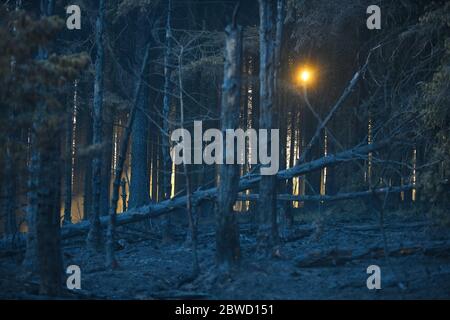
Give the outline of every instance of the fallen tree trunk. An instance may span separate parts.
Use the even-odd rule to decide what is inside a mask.
[[[373,152],[382,148],[393,142],[389,140],[385,140],[367,145],[359,146],[333,155],[329,155],[306,163],[295,165],[294,167],[280,171],[277,175],[277,180],[285,180],[327,167],[338,165],[338,164],[366,158],[369,152]],[[116,225],[122,225],[160,216],[176,209],[185,207],[186,203],[186,196],[180,196],[171,199],[128,210],[127,212],[117,215]],[[83,234],[89,230],[89,221],[83,221],[78,223],[63,226],[61,233],[62,239],[65,239]],[[200,189],[192,193],[192,201],[194,205],[206,200],[214,200],[217,193],[217,188],[210,188],[205,190]],[[241,192],[255,187],[262,177],[258,174],[249,174],[240,178],[238,191]],[[102,226],[107,226],[109,217],[105,216],[100,219]]]
[[[372,152],[380,149],[393,142],[389,140],[385,140],[367,145],[359,146],[342,152],[317,159],[303,164],[299,164],[291,168],[280,171],[277,175],[277,179],[282,180],[290,179],[313,171],[351,161],[365,158],[369,152]],[[185,207],[187,199],[185,195],[154,204],[150,204],[145,206],[129,210],[126,212],[118,215],[116,221],[116,225],[121,225],[140,221],[145,219],[158,217],[175,209]],[[62,239],[79,235],[85,232],[89,227],[89,221],[84,221],[80,223],[64,226],[62,230]],[[217,188],[213,187],[205,190],[198,190],[192,193],[192,203],[197,204],[202,201],[207,200],[214,200],[217,194]],[[238,191],[244,191],[255,187],[262,177],[258,174],[250,174],[240,178]],[[108,217],[102,217],[101,220],[102,225],[106,225],[108,221]]]
[[[341,163],[365,158],[369,153],[380,149],[393,142],[385,140],[380,142],[356,147],[342,152],[317,159],[306,163],[299,164],[289,169],[278,172],[277,177],[278,180],[287,180],[326,167],[334,166]],[[116,224],[120,225],[139,221],[145,219],[158,217],[175,209],[185,207],[186,205],[186,195],[152,204],[130,210],[117,216]],[[65,226],[62,230],[62,237],[67,238],[78,235],[84,232],[89,228],[89,221],[84,221],[76,224]],[[192,203],[197,204],[202,201],[215,199],[217,192],[217,187],[204,190],[198,190],[192,193]],[[260,174],[249,174],[242,177],[239,182],[239,187],[238,191],[244,191],[255,187],[261,179]],[[102,217],[101,223],[106,225],[108,220],[106,217]]]
[[[277,196],[277,200],[284,201],[297,201],[301,202],[306,201],[312,201],[316,202],[325,201],[337,201],[346,200],[363,197],[370,196],[374,194],[397,193],[410,190],[415,187],[412,185],[405,185],[407,186],[393,187],[388,187],[372,190],[363,191],[357,192],[344,193],[333,195],[301,195],[301,196],[285,194],[281,194]],[[259,199],[259,194],[240,194],[237,199],[243,201],[255,201]]]
[[[381,259],[385,257],[385,252],[383,246],[375,246],[366,249],[364,248],[354,248],[332,249],[321,251],[315,250],[300,254],[295,260],[295,265],[300,268],[323,267],[332,267],[346,264],[350,262],[365,259]],[[437,242],[429,242],[420,244],[410,243],[396,246],[388,249],[387,255],[393,257],[399,257],[417,254],[421,254],[426,256],[430,256],[444,258],[450,256],[450,241],[439,241]]]

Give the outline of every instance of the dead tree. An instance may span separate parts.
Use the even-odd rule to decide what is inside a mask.
[[[272,129],[274,125],[273,116],[274,118],[274,103],[273,99],[274,83],[274,64],[273,13],[272,2],[268,0],[259,0],[259,4],[260,26],[259,30],[260,42],[260,71],[259,75],[260,87],[260,110],[259,125],[260,129]],[[277,212],[276,207],[276,180],[275,176],[263,176],[259,184],[259,192],[263,200],[258,202],[258,244],[266,248],[274,245],[277,237],[276,216]],[[270,135],[267,135],[267,150],[271,150],[271,142]]]
[[[298,164],[291,168],[280,171],[276,176],[278,180],[286,180],[328,167],[334,166],[351,161],[355,161],[367,159],[368,154],[392,145],[394,141],[392,137],[375,143],[362,145],[331,155],[326,156],[303,164]],[[146,219],[159,217],[165,214],[168,214],[178,208],[186,208],[187,196],[183,195],[167,200],[137,208],[131,209],[125,213],[118,216],[114,216],[114,223],[117,225],[123,225],[138,222]],[[65,226],[62,230],[62,238],[65,239],[84,234],[89,230],[89,221],[83,221],[78,223]],[[210,188],[196,191],[191,194],[191,200],[195,205],[205,200],[211,201],[216,199],[217,195],[217,188]],[[239,182],[238,191],[240,192],[254,188],[261,180],[260,174],[248,174],[240,178]],[[328,198],[309,199],[303,198],[296,198],[297,201],[307,201],[311,200],[315,201],[328,200],[333,200]],[[109,222],[109,218],[103,216],[100,221],[102,225],[106,226]],[[344,194],[346,199],[352,198]],[[356,193],[351,196],[358,196]]]
[[[72,187],[73,165],[73,136],[74,132],[73,121],[76,114],[76,108],[77,86],[77,81],[74,81],[73,96],[73,102],[74,104],[70,112],[67,112],[65,136],[65,151],[64,186],[64,224],[73,222],[71,217],[72,213],[71,211],[72,201]]]
[[[29,142],[30,160],[28,166],[27,196],[28,200],[26,211],[26,218],[28,231],[26,241],[26,253],[23,262],[24,267],[35,273],[39,265],[38,256],[37,227],[37,218],[39,211],[39,196],[38,192],[39,188],[39,175],[42,169],[41,156],[41,149],[35,146],[39,144],[37,133],[35,132],[43,125],[38,121],[45,121],[41,118],[34,122],[29,134]],[[53,1],[42,0],[40,3],[40,11],[41,19],[51,15],[53,10]],[[40,46],[38,50],[37,60],[44,60],[48,59],[48,52],[47,48]],[[41,105],[36,108],[41,109],[45,106]],[[37,112],[40,116],[42,113]]]
[[[127,210],[127,201],[126,184],[126,180],[123,178],[122,177],[121,184],[121,188],[122,194],[121,192],[122,204],[122,212],[128,211]]]
[[[298,164],[291,168],[279,172],[276,177],[279,180],[291,179],[295,177],[327,167],[335,166],[347,162],[367,159],[368,153],[384,148],[393,143],[392,137],[390,138],[367,145],[357,146],[351,149],[338,153],[324,157],[302,164]],[[178,208],[186,208],[187,196],[183,195],[167,200],[137,208],[128,210],[127,212],[116,217],[116,224],[121,225],[141,221],[145,219],[158,217],[171,212]],[[62,234],[63,238],[68,238],[85,233],[89,228],[89,224],[86,220],[80,223],[64,226]],[[194,191],[191,195],[191,201],[195,204],[205,200],[215,200],[217,193],[217,188],[208,188],[210,189]],[[254,188],[261,180],[260,174],[248,174],[240,178],[238,190],[239,192]],[[101,224],[107,226],[109,220],[105,217],[101,217]]]
[[[5,204],[5,233],[6,237],[13,236],[17,231],[16,211],[17,203],[18,178],[15,173],[19,167],[14,159],[14,155],[17,151],[15,146],[15,142],[17,139],[18,133],[18,129],[12,126],[11,126],[6,138],[5,159],[5,168],[4,168],[6,180],[4,184]],[[8,116],[8,120],[10,124],[14,124],[16,120],[16,108],[14,105]],[[11,73],[14,74],[16,62],[15,57],[11,57],[10,67],[11,69]],[[15,7],[15,11],[19,10],[21,6],[20,2],[16,0]],[[13,32],[16,32],[15,28],[13,28]]]
[[[4,205],[5,209],[5,234],[7,237],[12,236],[17,232],[16,209],[17,205],[17,200],[18,178],[15,173],[19,167],[14,159],[14,155],[17,151],[17,147],[15,145],[15,140],[17,140],[18,132],[17,128],[9,127],[10,131],[6,137],[5,160],[5,169],[4,167],[5,177],[4,189],[5,203]],[[16,122],[16,112],[13,107],[8,117],[11,124]]]
[[[192,243],[193,261],[193,275],[196,275],[199,271],[199,266],[197,252],[197,233],[195,220],[193,215],[192,200],[191,183],[187,165],[187,159],[185,159],[182,164],[183,168],[183,172],[185,177],[186,195],[186,208],[188,220],[189,227],[188,238]],[[183,59],[184,49],[190,45],[190,42],[186,47],[182,45],[180,52],[178,60],[179,100],[180,104],[180,119],[181,129],[184,129],[184,109],[183,76]],[[194,38],[190,41],[194,42]]]
[[[36,221],[38,206],[38,195],[37,193],[38,187],[37,183],[38,179],[38,174],[40,166],[40,155],[37,150],[33,146],[36,142],[36,138],[34,133],[30,133],[30,157],[27,169],[28,173],[27,190],[27,196],[26,219],[27,226],[26,249],[25,256],[22,265],[28,270],[36,273],[37,265],[37,251],[36,228]]]
[[[113,187],[108,222],[106,248],[106,264],[110,269],[115,268],[117,264],[114,253],[114,243],[117,209],[117,205],[119,198],[119,190],[121,183],[122,174],[127,152],[134,121],[139,102],[139,98],[144,86],[144,76],[147,69],[149,57],[150,45],[147,45],[140,70],[135,89],[132,106],[130,111],[125,129],[123,134],[119,153],[114,175]]]
[[[133,122],[132,136],[131,141],[131,172],[129,188],[129,207],[138,207],[148,203],[150,200],[149,188],[150,190],[150,180],[148,162],[148,143],[149,121],[147,115],[149,107],[149,86],[143,86],[138,99],[138,104],[136,112],[136,116]],[[149,29],[148,21],[149,17],[143,13],[139,11],[137,21],[138,27],[136,35],[135,44],[136,59],[138,68],[145,54],[147,37],[146,35]],[[148,84],[149,75],[145,73],[144,80]]]
[[[101,147],[102,139],[102,116],[103,94],[103,78],[104,50],[103,37],[104,39],[105,10],[105,0],[99,0],[98,15],[97,15],[95,36],[96,48],[95,74],[94,89],[93,114],[93,144],[97,147]],[[87,239],[87,245],[89,249],[100,250],[101,240],[100,207],[101,195],[101,175],[102,163],[101,152],[96,152],[92,162],[92,208],[89,215],[90,225],[90,230]]]
[[[59,146],[54,139],[62,133],[57,128],[49,128],[49,135],[46,137],[39,137],[35,140],[39,145],[39,164],[36,168],[38,181],[36,185],[38,188],[36,224],[37,251],[40,280],[40,290],[42,294],[54,295],[58,295],[62,287],[62,259],[60,241],[60,187],[61,169],[59,164],[60,152]]]
[[[114,126],[114,115],[111,109],[104,108],[103,116],[102,135],[103,133],[102,144],[102,150],[101,155],[102,159],[101,182],[100,209],[100,216],[107,216],[110,202],[110,198],[112,169],[113,141],[112,141]]]
[[[53,92],[47,87],[51,87],[51,79],[45,79],[49,82],[42,83],[36,93],[39,98],[33,111],[33,121],[31,128],[32,144],[31,142],[32,154],[29,169],[29,220],[32,224],[33,232],[28,254],[34,254],[37,264],[40,283],[39,290],[42,295],[56,296],[60,294],[62,287],[62,259],[60,239],[61,179],[61,158],[60,139],[62,131],[59,122],[49,120],[56,116],[56,111],[49,101],[48,97]],[[47,48],[41,47],[37,65],[41,68],[36,71],[42,74],[49,68],[47,64],[52,62],[41,63],[48,58]],[[42,1],[42,18],[52,15],[53,1]]]
[[[278,201],[300,201],[327,202],[348,200],[366,197],[371,197],[378,194],[393,194],[402,192],[410,190],[415,187],[412,185],[404,185],[406,186],[390,187],[386,187],[375,189],[363,191],[350,192],[346,193],[341,193],[334,195],[299,195],[299,196],[288,194],[279,194],[277,197]],[[260,198],[258,194],[238,194],[238,199],[242,201],[255,201]]]
[[[233,150],[227,150],[231,148],[225,148],[223,164],[219,166],[219,181],[217,193],[216,222],[216,257],[218,265],[223,265],[228,268],[238,263],[240,256],[239,231],[233,210],[233,206],[236,200],[237,192],[239,184],[239,166],[235,164],[228,164],[227,158],[233,159],[232,163],[237,163],[233,160],[240,156]],[[228,25],[225,30],[225,53],[224,80],[222,88],[221,129],[225,140],[227,129],[235,130],[239,126],[239,121],[241,90],[242,45],[242,28],[235,23],[237,8],[236,6],[232,24]],[[227,153],[232,151],[232,155]]]
[[[280,169],[286,169],[286,159],[287,155],[286,151],[287,147],[286,145],[287,139],[287,126],[282,123],[282,116],[285,112],[282,97],[281,75],[282,69],[281,53],[282,51],[284,27],[286,0],[277,0],[277,7],[276,24],[274,48],[274,62],[275,60],[274,79],[275,111],[275,122],[280,129],[280,133],[281,137],[280,142]],[[289,204],[287,202],[277,206],[281,208],[279,215],[280,216],[285,219],[287,227],[293,224],[292,212],[289,209]],[[289,184],[285,181],[280,181],[277,186],[279,188],[284,189],[289,193]]]
[[[178,93],[180,116],[180,128],[184,133],[186,124],[185,119],[185,114],[187,110],[185,106],[185,99],[192,99],[192,97],[184,88],[184,78],[185,70],[190,68],[190,61],[187,61],[189,56],[192,60],[192,55],[197,56],[195,53],[201,53],[202,49],[202,43],[208,34],[205,32],[201,31],[196,33],[188,32],[182,32],[185,36],[180,39],[172,36],[171,39],[175,46],[172,51],[174,55],[174,59],[177,63],[176,72],[177,70]],[[186,209],[189,228],[186,240],[192,245],[193,263],[193,276],[197,276],[199,269],[197,250],[197,218],[194,204],[192,200],[192,183],[188,165],[192,160],[183,155],[182,172],[184,176],[186,197],[185,198],[184,206]],[[182,137],[184,142],[188,137]],[[165,135],[164,130],[161,134]]]
[[[168,0],[168,8],[166,24],[165,44],[166,46],[164,54],[164,92],[162,116],[163,129],[162,142],[162,155],[163,181],[162,185],[163,191],[163,199],[169,199],[171,194],[171,177],[172,163],[170,155],[170,146],[169,135],[170,127],[169,120],[171,97],[171,70],[172,72],[171,63],[171,55],[172,43],[171,39],[172,35],[171,30],[172,0]],[[167,242],[171,237],[170,231],[171,227],[171,220],[170,215],[165,216],[164,237]]]

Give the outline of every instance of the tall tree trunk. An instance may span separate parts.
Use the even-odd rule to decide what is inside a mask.
[[[3,184],[4,194],[4,204],[6,217],[5,218],[5,234],[7,237],[13,235],[17,232],[17,221],[16,217],[17,199],[18,201],[17,192],[19,187],[19,179],[16,174],[19,167],[15,156],[17,152],[16,141],[19,140],[19,130],[14,127],[9,127],[9,132],[6,137],[6,143],[5,166],[4,170],[5,174],[5,183]],[[8,116],[9,123],[12,124],[16,123],[16,109],[14,106]],[[11,57],[11,72],[14,74],[16,63],[15,57]],[[21,1],[16,0],[15,5],[15,12],[21,9]],[[15,26],[12,31],[16,31]]]
[[[110,197],[110,192],[112,167],[112,161],[113,145],[112,141],[113,133],[113,115],[111,115],[111,111],[107,111],[109,112],[105,112],[105,119],[103,127],[103,137],[102,160],[101,184],[100,207],[100,214],[103,216],[107,216],[109,211]]]
[[[73,120],[76,115],[76,109],[77,85],[76,81],[74,82],[73,105],[71,109],[67,114],[66,122],[65,143],[65,156],[64,179],[64,223],[72,223],[72,214],[71,210],[72,202],[72,194],[73,160],[73,132],[74,134]]]
[[[150,141],[151,145],[150,151],[151,153],[149,157],[150,158],[151,176],[152,185],[151,186],[151,195],[152,201],[157,202],[158,196],[158,185],[159,181],[158,176],[158,150],[160,145],[158,142],[158,135],[151,135]]]
[[[11,127],[8,135],[6,141],[5,168],[5,181],[4,185],[5,203],[5,232],[6,236],[14,235],[17,231],[17,223],[16,218],[18,179],[17,174],[18,166],[15,160],[15,154],[17,151],[15,147],[17,136],[17,128]],[[15,123],[15,112],[13,109],[9,117],[10,123]]]
[[[101,147],[102,141],[102,122],[103,88],[103,75],[104,53],[104,46],[103,42],[104,34],[105,12],[105,0],[99,0],[98,14],[96,22],[96,31],[95,35],[97,52],[96,51],[95,72],[94,92],[93,111],[93,144],[97,147]],[[95,154],[92,163],[92,208],[89,216],[90,222],[90,228],[87,239],[87,247],[96,251],[100,249],[101,243],[100,207],[101,193],[101,179],[102,159],[100,149]]]
[[[39,143],[36,134],[36,129],[39,125],[36,121],[30,129],[29,135],[30,159],[28,167],[28,190],[27,194],[28,202],[26,212],[27,227],[26,252],[23,264],[25,268],[35,273],[39,267],[38,256],[37,229],[36,231],[37,216],[39,208],[39,197],[38,193],[39,187],[39,174],[41,170],[41,156],[39,148],[35,147],[34,145]],[[52,14],[54,2],[51,0],[40,0],[40,16],[43,18]],[[48,57],[48,53],[47,48],[39,47],[38,50],[37,60],[46,60]],[[37,109],[42,109],[44,106],[38,106]]]
[[[188,235],[187,239],[191,241],[192,246],[193,262],[193,270],[192,272],[194,276],[198,274],[199,270],[199,266],[197,252],[197,228],[196,221],[194,218],[194,211],[192,207],[192,197],[191,182],[189,172],[186,162],[187,161],[183,161],[182,167],[185,180],[186,194],[186,208],[189,228]],[[180,51],[178,62],[178,71],[180,106],[180,117],[181,129],[184,129],[184,110],[183,77],[183,63],[184,47],[182,47]],[[183,137],[183,141],[187,138]]]
[[[34,134],[32,142],[32,152],[29,167],[27,223],[28,227],[26,256],[23,264],[33,272],[38,271],[40,282],[40,293],[44,295],[56,296],[61,292],[62,278],[62,260],[60,242],[60,195],[59,144],[54,142],[54,138],[59,136],[58,132],[46,133],[46,137],[41,138]],[[43,125],[45,118],[42,114],[42,110],[37,110],[40,114],[34,124],[33,132]]]
[[[123,133],[114,175],[113,186],[110,209],[109,210],[106,247],[106,265],[111,269],[115,268],[117,265],[114,252],[114,243],[116,220],[118,200],[119,198],[119,192],[124,164],[125,164],[129,142],[133,127],[133,123],[135,119],[137,108],[139,101],[140,94],[143,89],[144,83],[143,79],[146,72],[149,58],[150,45],[147,45],[143,58],[138,80],[137,79],[134,95],[133,102],[127,122],[126,126]]]
[[[33,271],[38,270],[40,282],[40,293],[44,295],[56,296],[60,294],[62,286],[62,259],[60,241],[60,172],[60,142],[58,138],[61,133],[57,124],[47,122],[47,109],[44,101],[39,101],[36,107],[33,124],[31,130],[31,154],[29,166],[27,222],[28,227],[27,242],[27,249],[24,264]],[[41,13],[42,17],[51,15],[53,10],[53,1],[47,1],[41,0]],[[44,60],[49,56],[46,48],[40,47],[37,59]]]
[[[239,166],[236,164],[226,164],[227,152],[233,152],[233,157],[236,161],[239,156],[234,150],[225,149],[224,156],[224,164],[219,165],[219,180],[216,213],[216,255],[217,263],[228,268],[238,263],[240,258],[240,253],[239,232],[235,216],[233,210],[233,206],[236,200],[239,183]],[[221,117],[222,122],[221,127],[222,133],[224,137],[224,146],[227,129],[236,130],[239,125],[240,102],[241,96],[241,79],[242,57],[242,28],[234,23],[228,25],[225,31],[225,59]]]
[[[259,77],[257,81],[252,82],[252,105],[251,124],[251,128],[258,130],[259,128],[260,101],[260,88]],[[252,226],[257,227],[258,214],[255,212],[258,212],[258,202],[250,202],[249,211],[256,213],[252,215]],[[257,77],[255,76],[259,74],[259,63],[257,63],[258,58],[256,55],[252,57],[252,79]],[[251,193],[259,194],[259,187],[258,185],[248,191]],[[254,169],[254,165],[249,164],[250,171]],[[251,156],[258,158],[258,153]]]
[[[89,156],[82,160],[84,165],[83,198],[83,220],[88,220],[90,216],[90,212],[92,208],[92,158]],[[85,128],[85,141],[86,145],[90,144],[92,140],[92,126],[90,122],[90,118],[88,114],[87,115],[87,110],[83,110],[83,121],[81,125]]]
[[[36,216],[36,230],[37,248],[40,282],[40,293],[44,295],[56,296],[60,294],[62,287],[62,271],[63,267],[62,263],[60,225],[60,148],[56,137],[60,136],[59,129],[51,128],[51,132],[40,140],[39,138],[40,157],[39,165],[36,167],[37,171],[37,189],[38,198]]]
[[[272,2],[268,0],[259,0],[260,26],[259,32],[260,34],[260,71],[259,75],[260,81],[260,105],[259,128],[269,130],[274,127],[274,103],[273,99],[274,83],[274,56],[273,25],[273,13]],[[258,246],[268,249],[272,247],[275,243],[277,235],[276,220],[276,175],[262,176],[259,186],[259,193],[261,198],[258,204]],[[267,150],[271,150],[271,143],[270,134],[268,134],[267,143]]]
[[[171,183],[171,177],[172,163],[170,155],[170,139],[169,135],[170,127],[169,119],[170,115],[171,91],[171,70],[172,72],[171,63],[171,48],[172,44],[171,37],[171,26],[172,4],[172,0],[168,0],[168,8],[166,26],[166,36],[165,34],[166,49],[164,55],[164,92],[162,116],[163,133],[162,134],[162,166],[163,174],[162,189],[163,199],[165,200],[170,198],[172,186]],[[168,214],[164,219],[164,240],[168,242],[171,238],[171,218]]]
[[[127,210],[127,197],[126,186],[126,182],[125,178],[122,178],[120,186],[121,188],[122,207],[122,212],[128,211]]]
[[[37,192],[38,188],[38,176],[41,162],[39,153],[34,146],[36,142],[35,134],[30,133],[30,157],[28,166],[27,197],[26,219],[27,227],[26,250],[25,256],[23,262],[23,266],[28,270],[36,274],[38,265],[37,260],[37,251],[36,228],[36,221],[38,205],[38,196]]]
[[[277,7],[276,26],[276,30],[274,48],[274,55],[275,63],[274,74],[275,74],[274,78],[275,82],[275,95],[279,96],[280,85],[279,85],[281,73],[281,54],[282,50],[283,32],[284,27],[285,9],[285,0],[277,0]],[[279,99],[277,99],[277,103],[279,103]],[[279,110],[279,106],[278,107]]]
[[[141,206],[149,203],[150,179],[147,155],[148,157],[148,131],[149,123],[148,119],[149,109],[149,88],[145,84],[139,94],[138,103],[135,117],[133,124],[131,142],[131,170],[129,207],[132,208]],[[139,13],[137,38],[136,43],[136,57],[137,67],[142,64],[146,43],[146,37],[148,26],[147,17]],[[149,79],[148,75],[144,75],[145,81]]]
[[[286,139],[287,135],[285,119],[282,115],[286,114],[285,110],[283,110],[282,99],[283,94],[281,84],[280,86],[282,69],[281,66],[281,62],[283,38],[283,34],[285,13],[285,0],[277,0],[276,30],[274,48],[274,59],[275,63],[274,74],[275,101],[276,116],[274,120],[280,130],[280,168],[281,170],[286,168]],[[276,207],[280,208],[280,218],[287,218],[288,204],[290,203],[286,202],[282,203],[278,202]],[[274,224],[272,225],[275,236],[278,237],[276,215],[272,218],[275,219]],[[285,190],[287,187],[287,181],[278,182],[278,186],[281,190]],[[283,227],[287,227],[289,219],[284,219]]]
[[[286,133],[290,136],[289,143],[289,168],[293,167],[295,163],[295,151],[296,131],[296,127],[298,123],[298,114],[301,112],[298,112],[293,104],[289,106],[290,110],[289,115],[290,120],[288,123],[289,128],[287,128],[288,132]],[[286,206],[286,219],[288,225],[293,225],[294,220],[292,202],[288,202]],[[293,194],[293,179],[288,179],[286,184],[286,188],[287,194]]]

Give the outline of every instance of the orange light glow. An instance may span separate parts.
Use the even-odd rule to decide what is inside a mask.
[[[313,81],[313,71],[310,69],[312,68],[304,67],[300,69],[297,74],[297,80],[300,84],[305,85],[305,86]]]
[[[303,82],[307,82],[310,78],[310,76],[311,76],[309,71],[305,70],[304,71],[303,70],[301,74],[300,77],[301,75],[301,79]]]

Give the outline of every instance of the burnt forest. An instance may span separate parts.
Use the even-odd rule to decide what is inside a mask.
[[[1,300],[333,300],[450,299],[450,5],[449,1],[278,0],[0,0],[0,280]]]

